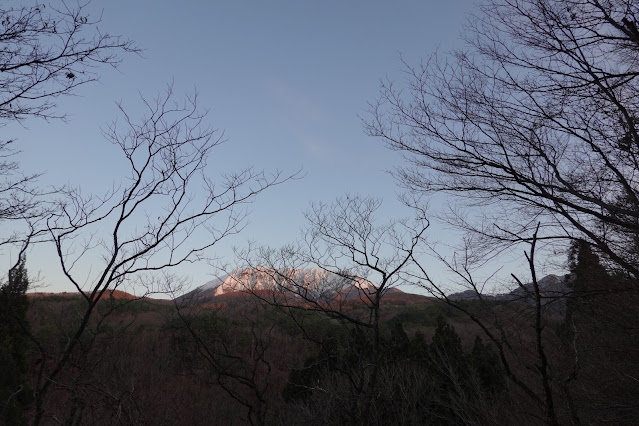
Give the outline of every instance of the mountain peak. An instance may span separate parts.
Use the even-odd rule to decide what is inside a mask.
[[[351,275],[346,272],[337,273],[318,268],[288,269],[280,269],[265,267],[242,268],[222,277],[217,277],[183,296],[179,299],[187,298],[201,303],[205,303],[223,295],[261,291],[274,291],[305,299],[317,300],[338,295],[345,297],[353,297],[363,291],[373,293],[377,289],[370,281],[355,275]]]

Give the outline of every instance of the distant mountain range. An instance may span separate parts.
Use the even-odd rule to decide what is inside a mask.
[[[552,274],[538,280],[538,284],[542,301],[542,305],[546,306],[556,313],[561,314],[565,313],[566,298],[570,293],[570,288],[566,285],[567,277],[563,277]],[[508,293],[488,294],[482,294],[482,299],[490,301],[515,301],[524,303],[530,305],[534,304],[534,287],[532,283],[527,283],[523,287],[518,287]],[[466,290],[466,291],[455,293],[448,296],[451,300],[476,300],[480,298],[475,290]]]
[[[224,303],[228,301],[251,293],[258,294],[276,293],[285,296],[288,300],[311,301],[346,300],[363,298],[374,293],[376,288],[372,283],[361,277],[335,273],[316,268],[281,270],[260,267],[242,269],[215,279],[176,299],[180,303],[198,304]],[[570,291],[566,284],[566,278],[555,275],[548,275],[538,281],[543,304],[557,314],[565,314],[565,300]],[[532,282],[511,291],[497,294],[482,294],[483,299],[489,301],[518,302],[530,305],[534,304],[533,287]],[[422,295],[406,293],[396,288],[388,288],[385,293],[383,301],[394,304],[410,304],[430,298]],[[473,289],[448,295],[451,300],[476,300],[480,297]]]
[[[255,294],[262,296],[276,294],[286,297],[288,301],[328,301],[365,299],[375,293],[376,287],[369,281],[363,278],[345,273],[339,274],[316,268],[281,270],[261,267],[242,269],[214,279],[174,300],[179,303],[200,305],[207,304],[224,304],[232,300]],[[552,312],[561,315],[565,314],[566,300],[572,290],[566,284],[569,280],[568,276],[548,275],[538,281],[543,305]],[[481,294],[482,299],[487,301],[516,302],[534,305],[534,294],[532,282],[508,292],[493,294]],[[405,292],[397,288],[392,287],[385,289],[382,304],[400,305],[410,305],[434,299],[427,296]],[[450,300],[478,300],[479,296],[475,290],[467,290],[447,295]],[[54,296],[63,297],[80,297],[80,293],[27,293],[30,298]],[[135,299],[134,295],[118,290],[111,290],[104,296],[119,299]],[[161,302],[170,301],[157,299]]]

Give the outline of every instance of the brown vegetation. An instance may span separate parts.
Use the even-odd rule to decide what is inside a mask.
[[[248,387],[229,376],[243,372],[244,364],[256,356],[256,335],[250,336],[255,313],[261,311],[262,330],[268,329],[268,344],[263,355],[268,367],[258,369],[255,382],[267,385],[263,397],[268,407],[265,418],[270,424],[285,413],[280,412],[287,404],[282,395],[291,371],[301,368],[314,347],[287,318],[273,309],[256,308],[255,300],[245,294],[237,294],[212,307],[208,305],[192,306],[187,315],[205,320],[193,326],[210,347],[225,351],[217,353],[230,375],[220,383],[212,369],[173,308],[162,301],[143,299],[105,299],[97,309],[105,309],[115,302],[118,307],[102,322],[95,320],[73,354],[72,361],[65,369],[44,402],[45,424],[54,423],[58,419],[71,419],[73,424],[241,424],[249,421],[249,410],[236,398],[244,398],[250,403],[257,402]],[[72,297],[68,294],[40,295],[32,300],[29,317],[34,332],[53,354],[64,349],[65,335],[73,326],[75,312],[83,302],[80,297]],[[473,324],[457,315],[452,320],[465,346],[471,347],[478,330]],[[409,306],[426,309],[440,302],[421,296],[402,293]],[[412,336],[418,331],[432,338],[434,330],[434,318],[428,326],[413,323],[407,316],[407,330]],[[382,322],[388,323],[406,308],[389,303]],[[34,367],[42,361],[37,352],[30,351],[29,362]],[[95,338],[94,349],[84,353],[84,339]],[[34,384],[36,369],[32,367],[29,379]],[[329,321],[324,327],[340,327]]]

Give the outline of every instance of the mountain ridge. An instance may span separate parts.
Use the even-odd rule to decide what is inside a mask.
[[[222,296],[229,296],[235,293],[251,294],[257,291],[278,292],[290,297],[306,300],[318,301],[338,298],[347,299],[365,297],[365,293],[372,294],[376,291],[376,286],[364,278],[346,273],[336,273],[317,268],[291,269],[283,269],[279,270],[274,268],[258,267],[240,269],[222,277],[218,277],[175,299],[179,301],[199,304],[204,303],[212,303]],[[390,288],[386,292],[403,293],[400,289]]]

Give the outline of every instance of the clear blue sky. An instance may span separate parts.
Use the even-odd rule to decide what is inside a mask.
[[[198,90],[200,106],[210,109],[209,122],[224,132],[229,142],[218,150],[214,161],[223,171],[251,165],[264,170],[280,169],[291,172],[302,167],[306,177],[266,192],[252,207],[251,225],[238,237],[218,246],[219,255],[227,255],[231,245],[240,245],[248,239],[276,246],[295,239],[303,220],[302,212],[311,200],[329,201],[346,192],[384,197],[386,215],[407,215],[396,201],[397,187],[386,171],[401,160],[378,141],[365,136],[358,116],[364,115],[367,103],[377,97],[380,78],[402,79],[401,54],[408,63],[416,63],[438,49],[445,50],[460,46],[459,35],[472,3],[464,0],[382,1],[211,1],[116,0],[91,4],[91,11],[103,15],[100,27],[106,32],[131,38],[144,50],[143,57],[127,56],[118,71],[103,69],[101,83],[79,88],[77,96],[61,100],[60,106],[69,116],[69,123],[26,122],[26,128],[7,126],[5,132],[18,139],[23,152],[20,159],[26,171],[45,171],[44,184],[78,183],[88,192],[103,192],[126,172],[117,151],[100,135],[100,128],[117,116],[115,101],[122,101],[135,116],[139,94],[153,96],[173,80],[177,94]],[[51,265],[52,257],[41,248],[30,255],[30,269],[41,270],[45,283],[53,284],[48,291],[71,291]],[[209,280],[206,264],[191,269],[194,286]]]

